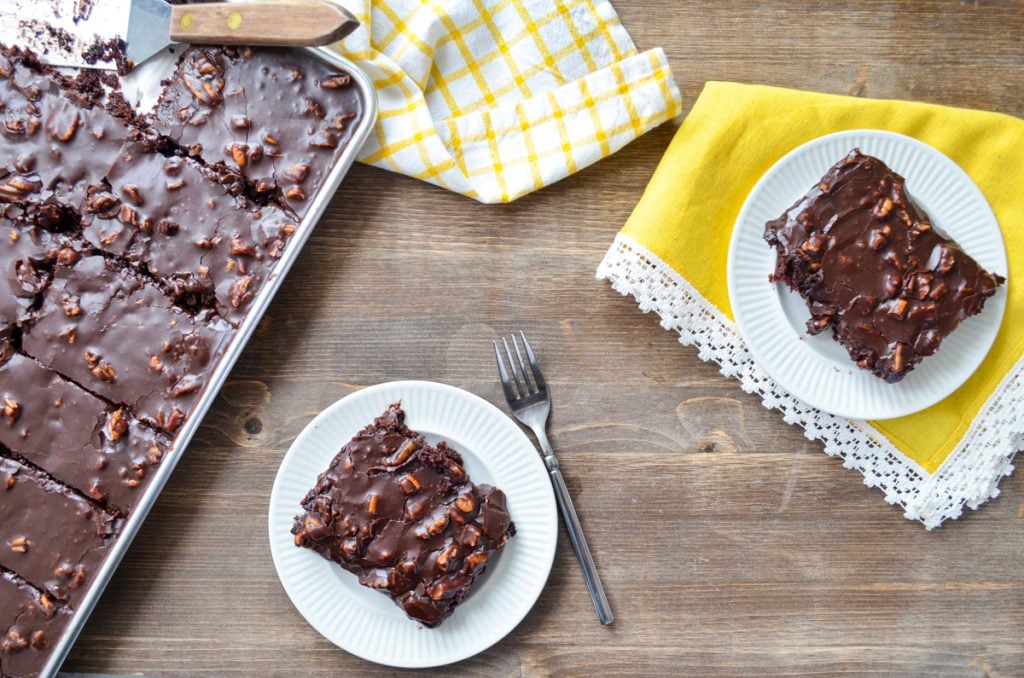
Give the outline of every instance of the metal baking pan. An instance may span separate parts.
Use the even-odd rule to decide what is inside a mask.
[[[125,522],[119,535],[61,637],[54,647],[53,652],[41,675],[47,678],[56,674],[168,479],[206,415],[285,277],[333,197],[375,124],[377,115],[377,95],[369,77],[354,63],[327,48],[295,48],[310,56],[351,74],[353,82],[359,90],[363,111],[347,147],[343,151],[328,174],[327,179],[310,201],[308,211],[299,224],[266,282],[253,300],[251,309],[212,372],[206,387],[190,417],[181,428],[173,445],[139,499],[134,510]],[[155,100],[159,80],[169,76],[177,57],[169,53],[151,65],[149,61],[141,67],[143,82],[137,83],[143,110],[149,109],[145,102]]]

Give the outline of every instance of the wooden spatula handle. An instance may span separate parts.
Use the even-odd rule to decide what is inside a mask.
[[[346,9],[325,0],[263,1],[176,5],[172,9],[170,35],[171,41],[202,44],[304,46],[325,45],[339,40],[356,28],[359,23]]]

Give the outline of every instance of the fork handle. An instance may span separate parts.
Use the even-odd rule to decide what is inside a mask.
[[[559,507],[561,511],[569,537],[583,572],[586,583],[594,604],[601,625],[611,625],[615,619],[591,553],[567,486],[545,432],[541,429],[533,429],[543,451],[543,458],[551,479]]]

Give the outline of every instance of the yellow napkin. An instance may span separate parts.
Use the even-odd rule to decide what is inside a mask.
[[[1024,310],[1024,164],[1024,121],[1011,116],[911,102],[872,100],[711,81],[704,90],[672,142],[645,193],[599,269],[598,276],[611,280],[618,290],[634,294],[645,310],[658,310],[666,326],[680,331],[684,343],[698,345],[702,358],[720,361],[725,373],[741,378],[745,389],[763,395],[767,406],[782,408],[788,421],[805,426],[808,436],[824,441],[828,452],[845,457],[846,465],[863,470],[867,484],[883,488],[889,502],[903,504],[908,515],[932,527],[998,494],[997,481],[1010,472],[1013,453],[1024,444],[1024,324],[1016,319]],[[788,151],[820,135],[859,127],[888,130],[918,138],[949,156],[971,176],[989,201],[1002,228],[1009,256],[1008,309],[999,334],[983,365],[957,392],[923,412],[893,420],[866,422],[844,420],[815,411],[782,391],[751,360],[734,327],[726,283],[726,261],[733,224],[747,195],[764,172]]]
[[[364,0],[345,3],[363,25],[339,45],[340,51],[363,67],[377,87],[380,112],[375,132],[361,153],[360,161],[415,177],[484,202],[506,202],[556,181],[612,153],[649,130],[681,113],[681,100],[662,49],[639,53],[608,0]]]

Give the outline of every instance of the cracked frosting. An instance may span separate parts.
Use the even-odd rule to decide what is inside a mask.
[[[128,134],[128,129],[102,107],[70,99],[57,83],[54,76],[31,56],[0,53],[0,99],[4,104],[0,129],[0,202],[39,201],[55,200],[74,207],[80,206],[89,186],[100,182]]]
[[[154,129],[209,162],[221,162],[247,176],[257,196],[277,196],[299,215],[306,213],[308,202],[350,140],[363,104],[349,74],[340,72],[319,61],[305,60],[298,65],[291,51],[283,49],[192,47],[183,52],[174,75],[169,78],[149,122]]]
[[[136,416],[173,435],[190,413],[233,333],[233,327],[209,311],[194,315],[173,304],[154,283],[126,268],[120,267],[102,256],[83,256],[56,267],[52,281],[22,340],[24,352],[83,387],[115,403],[126,404]]]
[[[59,376],[33,359],[12,353],[6,360],[0,356],[0,442],[21,458],[45,470],[57,480],[123,514],[130,512],[145,485],[169,448],[169,438],[142,425],[125,408],[112,406]]]
[[[258,207],[241,195],[240,178],[234,172],[206,167],[189,158],[176,155],[164,156],[138,140],[126,144],[105,176],[110,189],[93,191],[86,203],[82,235],[98,249],[124,258],[159,278],[173,297],[189,309],[213,305],[221,316],[236,325],[244,319],[253,298],[274,267],[286,241],[296,227],[296,220],[275,206]]]
[[[38,590],[13,573],[0,570],[0,643],[0,676],[32,676],[40,673],[48,658],[46,651],[60,636],[70,617],[70,612],[49,594]]]
[[[358,576],[360,584],[387,593],[412,619],[432,628],[442,623],[462,601],[485,568],[488,559],[516,533],[502,490],[486,485],[473,485],[463,467],[461,455],[443,442],[434,447],[404,425],[404,412],[396,403],[343,447],[301,503],[307,513],[296,518],[293,530],[296,545],[314,550]]]
[[[0,457],[0,566],[18,574],[35,587],[73,606],[82,598],[120,527],[120,521],[114,516],[32,468],[10,458]]]

